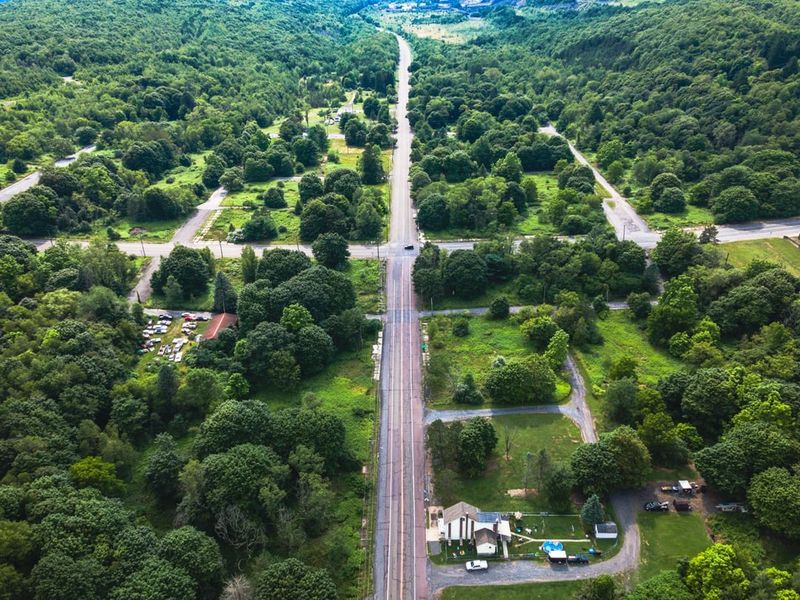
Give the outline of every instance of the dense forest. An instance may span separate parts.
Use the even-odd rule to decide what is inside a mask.
[[[716,497],[747,503],[751,514],[739,521],[712,515],[706,523],[719,543],[626,593],[609,578],[575,598],[797,598],[798,482],[800,283],[790,267],[762,259],[735,269],[710,226],[700,236],[677,229],[666,230],[656,248],[647,254],[634,244],[617,240],[603,221],[591,172],[574,164],[563,142],[538,130],[550,123],[586,153],[643,214],[705,209],[717,224],[800,214],[798,123],[798,12],[792,2],[696,2],[689,0],[629,8],[609,7],[549,13],[500,9],[488,15],[491,25],[473,43],[458,45],[417,38],[410,119],[416,131],[411,182],[421,227],[431,232],[466,231],[490,239],[450,253],[429,242],[423,248],[413,270],[414,287],[428,305],[489,307],[486,319],[510,320],[531,343],[531,356],[521,361],[497,361],[479,386],[470,373],[455,381],[433,352],[427,375],[430,381],[450,377],[453,403],[531,404],[552,397],[552,380],[567,346],[579,354],[623,341],[603,338],[611,298],[626,298],[627,310],[617,317],[641,336],[640,347],[604,366],[604,378],[593,381],[602,430],[598,443],[581,444],[568,460],[554,466],[541,491],[548,498],[607,498],[619,490],[642,489],[658,470],[695,468]],[[428,446],[443,472],[468,478],[481,477],[499,436],[478,432],[485,424],[471,422],[428,429]],[[533,210],[558,233],[586,234],[573,244],[544,233],[513,245],[513,225]],[[492,442],[485,454],[467,455],[459,442],[481,436]],[[536,185],[538,172],[553,172],[558,190],[544,198]],[[654,356],[669,356],[671,367],[654,378],[646,362]],[[466,317],[452,319],[452,336],[470,338],[470,322]],[[510,304],[536,304],[509,315]],[[557,355],[551,371],[540,364]],[[767,553],[765,539],[782,551]]]
[[[366,482],[360,471],[366,452],[352,440],[351,421],[368,433],[372,408],[342,414],[301,388],[339,359],[357,362],[376,329],[357,308],[344,236],[376,237],[387,209],[381,195],[361,187],[384,180],[381,150],[392,146],[388,101],[394,93],[397,53],[395,40],[354,15],[364,2],[285,1],[251,3],[126,1],[68,3],[20,0],[0,7],[0,161],[5,182],[42,166],[39,184],[5,202],[2,213],[5,231],[24,236],[83,235],[108,225],[107,238],[82,248],[62,240],[41,253],[15,235],[0,236],[0,596],[13,599],[70,599],[319,598],[354,597],[364,582],[365,554],[359,543]],[[337,108],[355,91],[365,94],[364,117],[340,124],[349,145],[365,148],[357,170],[343,168],[323,181],[311,173],[299,184],[303,239],[314,240],[314,261],[300,252],[274,251],[259,257],[248,247],[233,267],[223,269],[208,251],[177,246],[152,275],[153,289],[179,304],[214,285],[214,307],[239,314],[239,325],[192,347],[181,364],[146,357],[142,331],[151,322],[141,306],[125,300],[145,261],[124,255],[113,244],[115,223],[179,222],[214,189],[291,176],[317,164],[328,149],[327,131],[308,122],[309,110]],[[63,168],[50,167],[51,160],[92,143],[98,148]],[[174,184],[164,173],[200,162],[195,182]],[[270,225],[267,211],[244,230],[259,239]],[[286,205],[280,188],[264,193],[264,206]],[[282,395],[275,409],[259,398],[266,394]],[[263,130],[282,119],[274,140]],[[368,387],[359,396],[369,408]],[[241,282],[238,294],[228,276]]]
[[[602,7],[578,12],[528,13],[523,17],[506,7],[489,14],[494,25],[469,46],[444,45],[430,40],[417,40],[412,120],[422,134],[418,152],[448,159],[448,182],[491,170],[505,150],[514,150],[526,171],[553,168],[539,160],[539,144],[532,135],[537,125],[550,122],[595,158],[610,180],[635,201],[640,212],[682,213],[688,206],[708,210],[718,223],[797,215],[800,211],[800,166],[796,139],[798,68],[798,14],[790,2],[695,2],[686,0],[630,9]],[[570,208],[578,211],[581,202],[573,198]],[[429,175],[440,177],[441,163]],[[448,140],[447,129],[457,135]],[[431,145],[431,136],[441,138]]]
[[[62,6],[50,2],[22,1],[7,4],[0,14],[0,75],[0,157],[6,182],[27,171],[30,165],[70,154],[78,147],[95,143],[105,159],[88,158],[70,168],[71,175],[52,175],[22,197],[15,198],[4,211],[4,226],[11,234],[42,236],[58,233],[87,234],[95,221],[107,226],[124,217],[139,223],[172,219],[184,215],[221,182],[233,192],[246,181],[266,181],[318,165],[328,143],[322,127],[307,128],[309,110],[340,105],[347,89],[359,88],[392,95],[397,46],[388,34],[380,34],[357,17],[344,17],[354,6],[335,7],[325,2],[282,2],[251,4],[127,2],[110,7],[101,1]],[[192,165],[197,153],[214,150],[204,165],[202,183],[169,190],[148,188],[172,168]],[[292,116],[273,145],[262,130],[281,116]],[[386,146],[388,112],[382,115],[384,131],[372,132],[368,142]]]

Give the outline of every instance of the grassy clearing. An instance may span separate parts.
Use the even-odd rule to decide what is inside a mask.
[[[640,512],[637,519],[641,535],[641,561],[638,573],[639,580],[644,580],[654,576],[664,570],[674,569],[681,557],[691,557],[708,547],[711,543],[700,515],[693,513],[660,513]]]
[[[451,402],[453,386],[467,373],[472,372],[478,387],[482,386],[490,370],[493,360],[499,355],[507,359],[520,358],[529,355],[534,351],[520,331],[518,325],[512,320],[495,321],[480,317],[468,317],[470,325],[470,334],[464,338],[453,335],[452,330],[453,324],[462,317],[455,316],[438,316],[428,321],[432,367],[426,373],[426,382],[430,387],[429,405],[434,409],[457,408],[464,408]],[[569,396],[570,386],[566,381],[558,379],[556,394],[556,402],[564,401]],[[484,407],[493,406],[491,399],[486,398]]]
[[[320,408],[338,415],[345,422],[348,445],[358,460],[363,462],[367,460],[375,415],[376,391],[372,377],[371,340],[365,340],[361,351],[340,354],[334,362],[321,373],[302,381],[299,391],[293,392],[282,392],[272,389],[264,389],[258,392],[256,397],[275,409],[298,405],[305,394],[313,393],[320,402]]]
[[[637,372],[640,381],[647,383],[656,383],[660,378],[682,368],[682,363],[665,352],[651,345],[644,331],[630,319],[627,311],[611,311],[605,320],[598,320],[597,324],[604,341],[601,345],[591,346],[589,350],[579,350],[578,355],[586,370],[591,385],[603,386],[607,381],[608,369],[621,358],[628,356],[636,358],[639,363]]]
[[[185,216],[175,219],[160,221],[136,221],[126,217],[119,220],[110,227],[119,235],[121,240],[134,241],[141,238],[143,241],[158,242],[166,242],[172,239],[175,232],[185,221]],[[95,237],[107,238],[107,226],[101,225],[95,222],[96,230]]]
[[[598,328],[604,340],[601,345],[591,346],[587,349],[579,349],[575,352],[579,369],[586,383],[587,391],[587,401],[598,425],[602,430],[604,422],[602,402],[597,391],[604,389],[608,382],[608,372],[611,366],[620,359],[627,356],[637,358],[639,365],[637,371],[639,380],[645,383],[655,384],[660,378],[682,368],[683,364],[667,353],[651,345],[644,331],[628,317],[628,311],[611,311],[606,319],[597,321]]]
[[[729,243],[718,247],[726,255],[728,260],[734,267],[746,267],[752,260],[768,260],[779,264],[790,273],[800,277],[800,249],[788,239],[764,239]]]
[[[377,314],[383,312],[383,293],[381,277],[381,265],[377,260],[367,259],[350,259],[346,273],[353,283],[356,291],[356,306],[365,313]]]
[[[463,44],[467,43],[485,31],[490,26],[485,19],[476,17],[456,23],[447,23],[425,22],[432,21],[432,17],[453,14],[439,11],[428,12],[400,13],[380,13],[378,18],[388,27],[399,27],[408,33],[418,37],[432,39],[451,44]]]
[[[494,600],[571,600],[577,591],[585,584],[581,581],[564,581],[560,582],[527,584],[499,586],[465,586],[446,588],[441,595],[442,600],[486,600],[488,595]],[[476,584],[480,582],[479,573],[475,578]]]
[[[687,204],[686,208],[683,212],[675,214],[670,214],[657,212],[645,215],[641,215],[650,227],[654,229],[667,229],[671,227],[686,227],[712,224],[714,221],[713,213],[708,209]]]
[[[154,293],[145,305],[149,308],[163,308],[184,309],[188,311],[213,311],[214,287],[215,289],[213,277],[205,293],[182,301],[180,306],[174,307],[167,306],[165,297],[161,294]],[[243,283],[241,271],[240,259],[236,258],[225,258],[221,259],[216,259],[215,263],[217,271],[221,271],[226,274],[237,292],[241,290]]]
[[[257,198],[258,194],[277,187],[284,191],[284,196],[289,208],[293,208],[299,198],[298,185],[298,181],[286,181],[272,180],[274,181],[259,183],[248,183],[242,191],[232,193],[227,195],[222,202],[222,207],[242,207],[249,203],[258,206],[263,206],[262,201]]]
[[[449,482],[443,482],[439,477],[436,492],[443,505],[447,506],[460,500],[473,504],[484,510],[535,512],[549,510],[547,504],[532,493],[528,498],[508,496],[507,490],[524,488],[526,453],[531,452],[534,456],[542,449],[546,448],[554,461],[566,461],[581,441],[579,429],[567,418],[557,414],[513,415],[493,417],[492,421],[500,440],[484,474],[480,478],[470,479],[458,475]],[[510,460],[506,460],[504,454],[504,432],[507,427],[512,439]],[[545,535],[552,535],[560,538],[583,537],[579,531],[574,536],[571,532],[546,530]],[[523,547],[518,552],[534,552],[535,548],[529,550]]]
[[[172,187],[178,187],[184,185],[192,185],[202,182],[202,176],[205,169],[207,156],[212,152],[206,150],[205,152],[193,153],[187,155],[192,161],[191,165],[187,167],[180,166],[170,170],[165,173],[161,180],[153,185],[167,188]]]

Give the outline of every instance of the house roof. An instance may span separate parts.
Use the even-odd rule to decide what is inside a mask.
[[[600,533],[615,534],[617,533],[617,528],[616,523],[612,522],[606,522],[600,523],[595,525],[595,529],[596,533]]]
[[[488,529],[482,529],[475,532],[475,540],[477,545],[486,544],[486,543],[493,544],[497,544],[497,538],[493,531]]]
[[[216,338],[220,331],[235,324],[238,319],[237,315],[229,313],[218,313],[212,318],[206,331],[204,338],[208,340]]]
[[[448,523],[456,520],[464,516],[467,516],[475,520],[478,513],[479,513],[479,509],[465,502],[460,502],[443,510],[443,519],[445,523]]]

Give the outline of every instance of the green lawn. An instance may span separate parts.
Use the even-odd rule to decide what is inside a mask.
[[[734,267],[746,267],[752,260],[768,260],[779,264],[792,274],[800,277],[800,248],[789,240],[778,238],[774,239],[768,239],[745,241],[724,244],[718,247]]]
[[[205,152],[191,153],[187,155],[192,161],[192,164],[186,167],[180,166],[166,172],[162,178],[153,185],[161,187],[175,187],[183,185],[191,185],[202,182],[202,177],[206,164],[206,157],[210,154],[210,150]]]
[[[521,496],[513,497],[507,494],[507,490],[518,490],[524,488],[526,453],[531,452],[534,456],[542,449],[547,449],[554,461],[566,461],[581,442],[579,430],[568,418],[557,414],[497,416],[491,419],[500,441],[482,477],[473,479],[457,476],[448,484],[437,478],[438,485],[436,489],[437,497],[446,506],[461,500],[475,505],[486,511],[516,511],[531,512],[546,511],[550,508],[533,493],[527,499]],[[507,427],[511,437],[510,460],[506,460],[504,454],[504,435]],[[559,539],[569,536],[560,534]],[[572,537],[582,537],[580,533]]]
[[[610,311],[606,319],[597,321],[598,328],[604,340],[601,345],[593,345],[586,349],[577,349],[575,354],[579,368],[586,382],[587,394],[587,401],[598,425],[602,429],[604,421],[602,404],[595,392],[605,388],[608,382],[607,375],[610,367],[621,358],[628,356],[636,358],[638,362],[637,374],[640,381],[653,384],[662,377],[682,368],[683,364],[666,352],[656,348],[650,344],[645,332],[628,316],[628,311]]]
[[[711,544],[701,516],[694,513],[677,513],[671,511],[667,513],[640,512],[637,517],[641,536],[641,562],[638,575],[640,581],[653,577],[663,570],[674,569],[681,557],[692,557]]]
[[[357,307],[366,313],[377,314],[383,312],[383,292],[380,274],[380,264],[377,260],[367,259],[350,259],[346,273],[355,286]]]
[[[667,353],[651,345],[645,332],[629,316],[628,311],[610,311],[605,319],[596,321],[604,342],[600,345],[591,346],[589,350],[579,350],[577,353],[590,379],[589,384],[603,386],[607,381],[609,367],[623,357],[629,356],[637,359],[639,364],[637,372],[639,380],[646,383],[655,383],[662,377],[682,368],[682,363]]]
[[[713,214],[709,209],[686,204],[686,210],[681,213],[671,214],[656,212],[645,215],[641,215],[650,227],[654,229],[667,229],[671,227],[684,227],[697,226],[711,224],[714,222]]]
[[[468,317],[470,326],[470,334],[464,338],[453,335],[452,326],[461,316],[438,316],[428,321],[428,330],[430,339],[431,367],[426,374],[426,382],[430,387],[429,406],[436,409],[455,408],[463,408],[463,405],[453,404],[451,400],[453,387],[466,373],[471,372],[475,378],[476,384],[481,387],[491,369],[492,362],[498,356],[503,356],[506,360],[523,357],[531,354],[533,350],[525,338],[519,331],[519,326],[510,319],[499,321],[490,320],[483,317]],[[569,396],[570,386],[566,381],[558,379],[555,402],[564,401]],[[493,406],[490,398],[486,398],[483,407]]]
[[[485,289],[484,293],[475,298],[465,300],[454,296],[442,298],[433,302],[433,309],[454,309],[478,307],[488,307],[494,299],[502,296],[506,297],[511,305],[521,304],[516,291],[517,286],[515,280],[490,286]],[[423,302],[422,310],[431,310],[430,299]]]
[[[448,588],[444,590],[441,596],[442,600],[485,600],[489,597],[493,600],[572,600],[575,594],[585,583],[581,581],[561,581],[563,582],[542,583],[496,586],[461,586]],[[475,577],[475,582],[480,582],[479,574]]]
[[[134,241],[141,238],[143,241],[158,242],[165,242],[170,241],[176,230],[185,222],[185,217],[161,221],[135,221],[125,217],[114,223],[112,227],[120,236],[122,240]],[[107,236],[106,232],[107,226],[95,223],[97,230],[95,235],[105,239]]]
[[[213,311],[214,285],[213,277],[205,293],[183,300],[180,306],[171,307],[166,305],[166,298],[161,294],[154,293],[145,305],[151,308],[162,308],[183,309],[191,311]],[[243,281],[241,272],[240,259],[236,258],[225,258],[221,259],[217,258],[215,264],[217,271],[222,271],[227,275],[237,292],[243,287]]]
[[[273,181],[261,183],[249,183],[245,185],[245,189],[241,191],[228,194],[222,201],[222,207],[241,207],[248,203],[251,203],[259,207],[263,205],[262,201],[257,199],[257,195],[269,189],[276,187],[284,190],[284,197],[287,202],[289,209],[293,208],[299,198],[298,185],[298,181],[281,181],[273,180]]]

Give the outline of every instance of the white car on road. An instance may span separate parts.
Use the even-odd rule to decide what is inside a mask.
[[[468,561],[465,565],[467,571],[477,571],[488,570],[488,562],[481,560],[476,560],[472,561]]]

